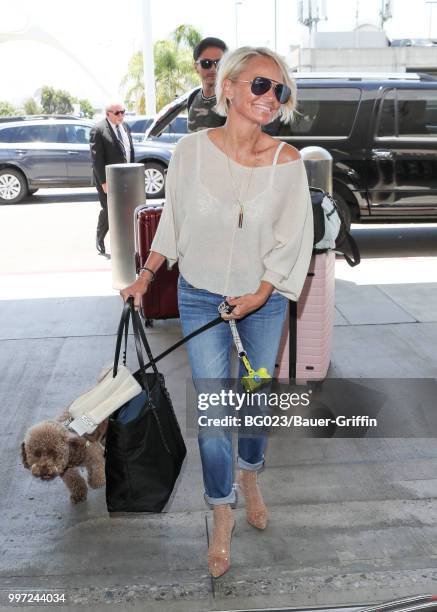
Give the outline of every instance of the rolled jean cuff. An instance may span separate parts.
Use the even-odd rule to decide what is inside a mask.
[[[237,499],[235,483],[232,488],[231,493],[227,496],[220,498],[214,498],[210,497],[204,492],[204,497],[205,501],[208,505],[212,507],[216,505],[220,505],[227,504],[232,505],[234,508],[238,500]]]
[[[264,466],[264,462],[265,462],[264,458],[260,461],[254,464],[249,463],[244,460],[239,456],[237,458],[237,466],[241,469],[247,470],[250,471],[257,471],[261,470]]]

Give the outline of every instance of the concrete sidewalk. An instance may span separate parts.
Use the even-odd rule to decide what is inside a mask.
[[[69,402],[93,384],[103,365],[111,362],[121,303],[117,296],[13,300],[0,301],[1,427],[1,561],[0,606],[7,607],[9,593],[44,591],[64,593],[69,606],[90,610],[126,609],[170,611],[221,610],[366,603],[426,592],[437,594],[437,529],[436,525],[437,447],[433,439],[327,439],[293,440],[276,438],[269,448],[268,467],[259,479],[272,516],[266,532],[256,532],[245,521],[243,504],[239,504],[230,571],[213,585],[206,568],[207,538],[200,462],[195,438],[187,438],[188,458],[174,498],[166,514],[108,518],[103,490],[90,491],[87,502],[73,507],[62,482],[41,483],[24,470],[19,459],[19,445],[28,426],[60,412]],[[430,273],[408,278],[408,260],[392,260],[389,283],[380,273],[381,283],[368,284],[368,278],[378,279],[375,261],[382,270],[381,258],[351,271],[341,261],[337,263],[336,320],[330,377],[437,378],[437,280],[430,282]],[[184,432],[185,427],[185,385],[190,376],[185,349],[180,348],[160,364]],[[178,321],[158,322],[149,334],[155,355],[181,337]],[[423,262],[425,268],[436,261],[428,257]],[[132,346],[128,363],[135,363]]]

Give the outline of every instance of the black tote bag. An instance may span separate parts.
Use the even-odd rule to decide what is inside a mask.
[[[148,396],[137,417],[124,424],[116,419],[121,408],[109,418],[105,449],[106,499],[108,512],[161,512],[169,499],[181,469],[186,453],[186,448],[163,377],[158,371],[149,346],[139,314],[135,310],[131,298],[124,307],[118,331],[113,375],[116,375],[123,335],[125,339],[124,363],[126,359],[126,348],[129,323],[129,318],[132,317],[135,344],[140,368],[134,376]],[[141,341],[146,350],[153,372],[146,373],[142,354]]]

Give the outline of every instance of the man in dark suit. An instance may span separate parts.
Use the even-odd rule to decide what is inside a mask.
[[[94,176],[101,206],[97,227],[96,240],[96,247],[100,254],[105,254],[104,240],[109,228],[107,206],[107,188],[105,167],[110,164],[134,162],[134,148],[129,128],[123,122],[125,110],[121,104],[116,103],[106,106],[106,118],[93,127],[90,134],[90,146]]]

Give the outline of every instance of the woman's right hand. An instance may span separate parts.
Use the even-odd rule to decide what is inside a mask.
[[[155,278],[155,274],[166,259],[165,256],[157,252],[151,251],[144,265],[140,270],[140,274],[136,281],[119,292],[125,302],[130,297],[134,297],[134,306],[137,311],[140,307],[142,296],[148,291],[149,285]]]
[[[151,280],[145,276],[139,276],[135,282],[120,291],[120,294],[125,302],[129,297],[134,297],[134,306],[137,311],[140,307],[141,301],[142,296],[147,293]]]

